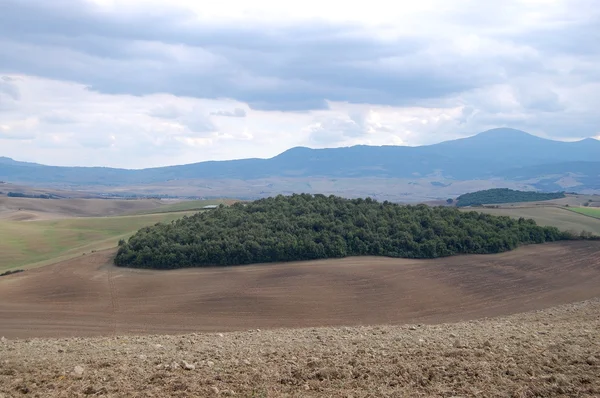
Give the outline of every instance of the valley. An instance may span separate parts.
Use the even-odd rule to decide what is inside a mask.
[[[202,395],[280,396],[302,389],[304,396],[369,396],[373,393],[446,396],[451,376],[453,393],[501,395],[506,391],[559,397],[565,393],[594,396],[600,360],[599,343],[595,335],[600,284],[600,240],[572,240],[525,245],[503,253],[458,255],[427,259],[395,258],[369,255],[302,261],[275,262],[235,266],[156,270],[115,267],[118,239],[127,239],[143,228],[214,210],[215,205],[231,206],[240,200],[73,199],[0,198],[0,342],[0,395],[28,391],[51,397],[69,395],[127,396]],[[475,212],[535,220],[538,225],[578,234],[583,230],[600,236],[600,220],[592,215],[598,195],[568,194],[564,197],[545,201],[505,203],[457,208],[445,201],[432,201],[423,208],[441,206],[440,214]],[[539,361],[539,355],[552,349],[562,353],[559,360],[575,363],[568,370]],[[518,355],[519,361],[508,364],[509,374],[499,374],[480,362],[503,363]],[[526,376],[540,373],[542,368],[558,381],[549,383],[547,378]],[[397,366],[408,359],[414,365],[399,375]],[[363,354],[373,352],[377,367]],[[236,205],[251,210],[250,201]],[[118,370],[125,365],[137,371]]]

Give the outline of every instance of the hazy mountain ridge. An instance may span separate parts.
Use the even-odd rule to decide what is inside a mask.
[[[556,180],[566,176],[576,180],[575,184],[583,188],[600,189],[600,140],[588,139],[575,142],[554,141],[534,136],[519,130],[502,128],[490,130],[471,137],[419,147],[397,146],[357,146],[338,148],[314,149],[303,147],[295,147],[269,159],[246,159],[223,161],[213,161],[182,165],[135,170],[101,167],[56,167],[15,161],[9,158],[0,157],[0,180],[22,183],[40,183],[89,184],[111,186],[146,184],[185,179],[227,179],[248,180],[270,178],[320,177],[327,178],[401,178],[417,179],[434,175],[451,180],[472,180],[496,178],[517,181],[536,179],[545,180],[544,186],[553,186]]]

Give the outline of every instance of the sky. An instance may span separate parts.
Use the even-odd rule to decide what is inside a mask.
[[[362,1],[304,0],[300,2],[226,0],[214,1],[176,0],[0,0],[0,156],[53,165],[139,168],[217,160],[274,156],[296,145],[316,148],[358,145],[423,145],[469,136],[496,127],[517,128],[542,137],[568,141],[600,136],[600,8],[595,0],[476,0]]]

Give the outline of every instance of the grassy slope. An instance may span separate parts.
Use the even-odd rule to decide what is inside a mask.
[[[588,216],[600,219],[600,208],[582,207],[578,208],[571,208],[570,210],[574,212],[580,213],[585,215]]]
[[[539,225],[550,226],[554,226],[562,230],[572,230],[578,232],[585,230],[600,235],[600,219],[598,220],[562,208],[547,206],[549,207],[511,208],[488,209],[484,208],[470,209],[465,209],[465,211],[476,211],[496,215],[504,215],[517,218],[521,217],[534,219]]]
[[[190,213],[184,212],[177,213],[91,218],[73,218],[54,220],[25,222],[5,221],[0,221],[0,271],[16,268],[27,268],[44,265],[50,262],[80,255],[85,252],[107,248],[115,247],[120,238],[124,238],[134,233],[140,228],[160,222],[169,222]]]

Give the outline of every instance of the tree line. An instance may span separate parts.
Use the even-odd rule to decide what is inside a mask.
[[[457,206],[461,207],[468,206],[480,206],[486,204],[495,204],[508,203],[527,202],[551,200],[563,198],[566,196],[564,192],[549,193],[529,191],[522,191],[505,188],[496,188],[463,194],[457,198]]]
[[[36,194],[38,195],[32,194],[26,194],[18,192],[8,192],[7,196],[9,197],[24,198],[47,199],[52,199],[54,195],[46,194]]]
[[[413,258],[432,258],[467,253],[497,253],[513,249],[522,244],[539,243],[574,238],[569,234],[554,227],[537,226],[534,220],[461,211],[453,207],[431,207],[424,205],[398,205],[386,201],[381,203],[371,199],[346,199],[335,196],[296,194],[289,196],[280,195],[247,203],[237,203],[228,207],[221,205],[215,210],[195,214],[166,224],[160,223],[140,230],[126,241],[121,239],[114,263],[119,266],[164,269],[187,267],[218,266],[331,258],[367,255]]]

